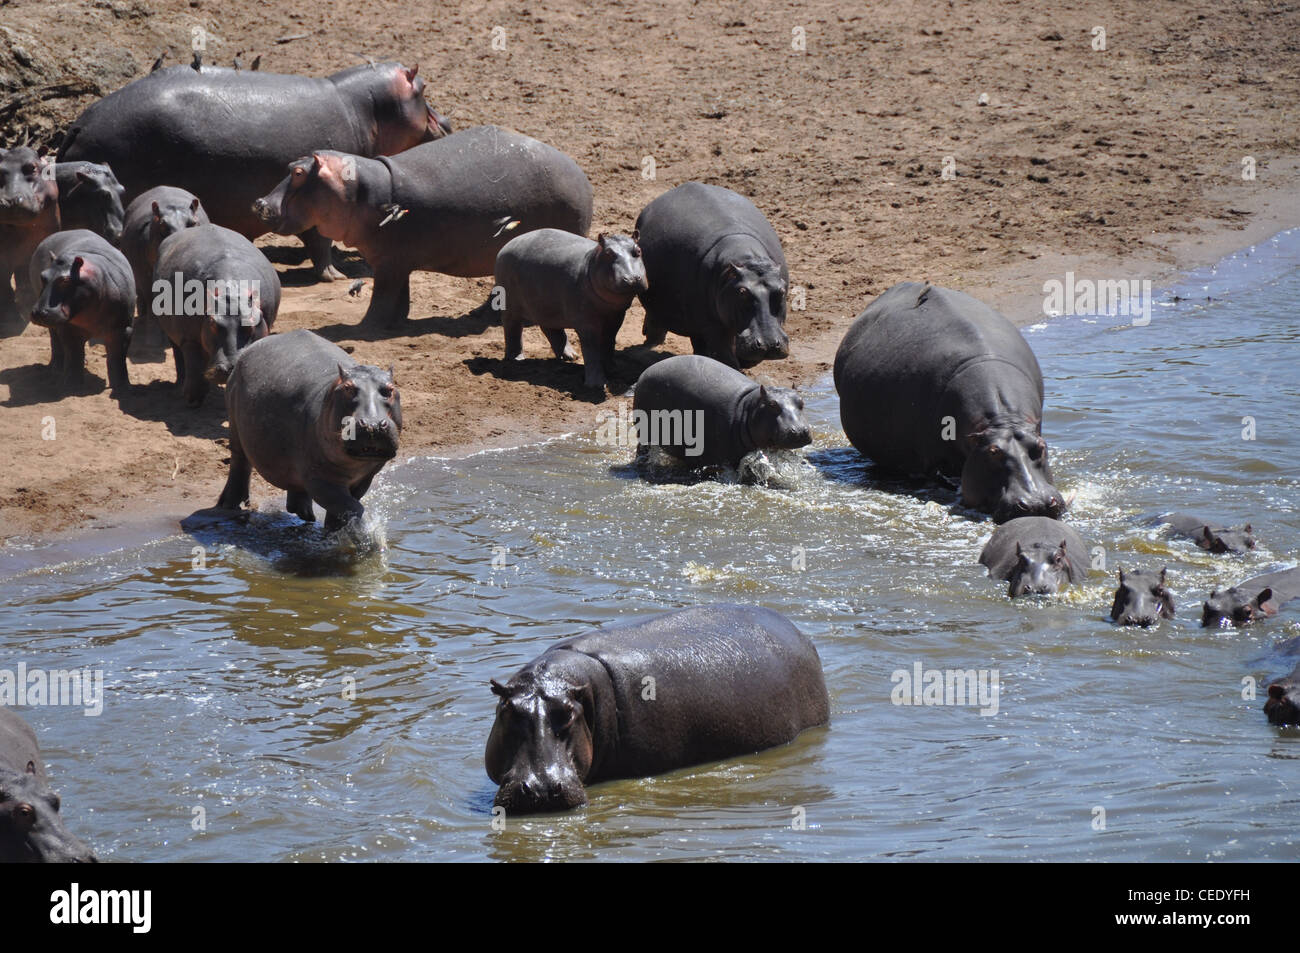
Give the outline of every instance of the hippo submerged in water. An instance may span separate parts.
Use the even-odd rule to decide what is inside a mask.
[[[785,618],[767,609],[717,604],[662,614],[639,622],[595,631],[559,642],[515,674],[507,684],[491,683],[499,704],[485,753],[486,773],[500,787],[494,802],[510,814],[566,810],[587,802],[585,785],[608,779],[640,777],[752,752],[790,742],[804,729],[829,722],[829,701],[817,652],[811,641]]]
[[[849,329],[835,356],[834,376],[843,427],[852,445],[880,467],[907,475],[960,477],[962,502],[969,507],[991,513],[998,523],[1020,516],[1059,517],[1066,506],[1054,484],[1041,428],[1044,391],[1040,366],[1022,335],[1004,316],[967,294],[927,284],[903,283],[890,288],[869,305]]]
[[[66,830],[59,812],[61,803],[59,796],[51,790],[34,732],[26,722],[7,708],[0,707],[0,863],[35,862],[57,863],[76,862],[95,862],[96,858],[88,846]]]
[[[1254,577],[1227,589],[1215,589],[1203,603],[1202,622],[1203,627],[1222,627],[1246,625],[1276,614],[1282,605],[1300,596],[1300,566]]]
[[[1066,524],[1046,517],[1023,517],[1005,522],[996,529],[980,554],[979,563],[987,567],[990,578],[1009,580],[1008,594],[1012,599],[1027,594],[1055,594],[1065,586],[1085,580],[1088,572],[1088,547],[1076,531]]]
[[[1240,554],[1256,548],[1256,539],[1251,523],[1240,527],[1216,527],[1208,522],[1184,513],[1171,513],[1159,518],[1160,522],[1170,525],[1174,535],[1190,539],[1199,547],[1215,554]]]
[[[1157,623],[1163,618],[1173,618],[1175,614],[1173,594],[1166,586],[1166,569],[1162,568],[1159,573],[1146,570],[1133,570],[1126,573],[1121,567],[1118,572],[1118,584],[1110,614],[1111,619],[1119,625],[1148,627]]]

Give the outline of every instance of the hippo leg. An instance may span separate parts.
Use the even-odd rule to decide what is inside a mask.
[[[522,347],[522,339],[523,323],[510,317],[508,313],[504,313],[502,319],[505,343],[505,361],[523,360]]]
[[[48,330],[51,354],[48,366],[54,373],[59,374],[62,370],[65,359],[62,336],[59,330],[52,328]]]
[[[350,488],[350,493],[354,499],[359,500],[368,490],[376,474],[372,473],[361,480],[356,484]]]
[[[561,328],[546,328],[544,333],[556,357],[562,360],[572,361],[577,359],[577,354],[573,349],[569,342],[568,336],[565,330]]]
[[[0,336],[13,336],[25,329],[26,323],[25,316],[20,314],[11,284],[12,273],[0,267]]]
[[[194,341],[187,341],[182,347],[182,356],[184,367],[184,382],[182,386],[182,393],[188,405],[197,408],[202,404],[208,389],[208,383],[204,376],[205,357],[201,343]]]
[[[126,358],[130,337],[130,328],[113,334],[106,342],[107,358],[107,370],[110,392],[119,394],[129,388],[129,380],[128,376]]]
[[[400,324],[408,318],[410,305],[409,272],[391,270],[383,272],[377,268],[372,293],[371,301],[362,320],[362,325],[368,327],[389,327]]]
[[[176,385],[179,387],[184,384],[185,376],[185,364],[182,351],[179,345],[172,345],[172,352],[176,369]]]
[[[645,339],[643,346],[651,348],[657,347],[665,342],[667,331],[666,327],[655,320],[649,308],[646,308],[645,317],[643,324],[643,332]]]
[[[85,367],[85,339],[73,329],[65,327],[59,329],[60,349],[62,359],[60,379],[63,387],[67,389],[78,390],[84,385]]]
[[[230,467],[227,481],[217,503],[217,508],[237,510],[249,499],[251,467],[242,447],[233,418],[229,425],[229,442],[231,454]]]
[[[299,235],[306,247],[314,267],[314,273],[317,279],[323,281],[343,280],[346,276],[332,264],[332,241],[321,234],[315,227]]]
[[[299,491],[290,491],[287,496],[286,510],[309,523],[314,523],[316,519],[312,504],[312,499],[308,493]]]
[[[326,510],[326,519],[323,528],[328,532],[336,531],[353,521],[360,521],[365,509],[351,494],[347,489],[336,484],[319,481],[309,481],[307,489],[313,500]]]
[[[584,366],[584,385],[588,387],[604,389],[606,385],[606,377],[603,365],[603,357],[605,350],[605,344],[603,336],[598,330],[579,331],[579,340]]]

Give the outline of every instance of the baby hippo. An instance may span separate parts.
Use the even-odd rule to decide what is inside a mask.
[[[35,734],[26,722],[7,708],[0,707],[0,863],[94,863],[96,859],[90,848],[67,830],[60,815],[60,798],[50,787]]]
[[[998,526],[980,554],[979,564],[987,566],[990,578],[1009,580],[1008,596],[1014,599],[1025,594],[1053,594],[1070,584],[1084,580],[1088,573],[1086,544],[1070,526],[1048,517],[1030,516],[1011,520]]]
[[[1300,596],[1300,566],[1254,577],[1226,590],[1215,589],[1203,603],[1202,626],[1207,627],[1242,626],[1275,615],[1282,605]]]
[[[196,407],[202,403],[210,383],[226,383],[239,350],[268,334],[277,314],[281,290],[277,272],[260,250],[241,234],[218,225],[208,224],[182,229],[160,243],[154,276],[151,308],[172,345],[179,385],[189,406]]]
[[[1270,723],[1281,726],[1300,724],[1300,664],[1289,675],[1278,678],[1269,684],[1267,690],[1268,696],[1263,709]]]
[[[582,350],[585,386],[603,389],[613,361],[616,337],[633,298],[648,287],[636,231],[630,236],[600,234],[596,241],[560,229],[546,228],[521,235],[508,242],[496,256],[495,280],[501,299],[507,361],[522,359],[522,327],[535,324],[543,330],[557,358],[571,360],[575,358],[564,329],[576,329]]]
[[[30,281],[40,294],[30,316],[33,323],[49,329],[51,346],[51,368],[60,374],[63,387],[74,388],[82,384],[85,368],[85,343],[92,338],[102,340],[106,345],[109,389],[119,393],[129,385],[125,357],[131,334],[131,317],[136,293],[129,263],[118,250],[94,232],[81,229],[55,233],[37,247],[30,263]]]
[[[119,246],[124,226],[124,209],[122,200],[125,191],[108,165],[89,162],[67,162],[54,165],[57,186],[62,229],[85,228],[98,234],[114,246]]]
[[[660,614],[639,622],[597,630],[559,642],[517,672],[506,685],[490,682],[499,704],[484,756],[488,776],[500,786],[494,802],[509,814],[566,810],[587,803],[585,785],[608,779],[644,777],[687,766],[751,753],[792,741],[802,730],[829,722],[829,703],[819,656],[812,642],[784,617],[767,609],[715,604]]]
[[[706,356],[680,354],[654,364],[642,374],[634,389],[633,416],[638,428],[638,455],[646,453],[650,446],[658,446],[668,454],[695,467],[715,465],[736,466],[746,454],[756,450],[801,448],[811,442],[810,427],[803,414],[803,400],[792,391],[761,386],[740,372]]]
[[[1256,541],[1251,524],[1246,524],[1241,527],[1214,527],[1202,519],[1182,513],[1172,513],[1160,518],[1172,527],[1173,534],[1193,540],[1197,546],[1214,554],[1240,554],[1255,548]]]
[[[0,324],[11,331],[23,328],[35,293],[30,281],[29,264],[36,247],[46,238],[60,230],[59,196],[52,163],[26,146],[7,150],[0,149]]]
[[[226,387],[231,457],[229,477],[216,506],[236,510],[249,499],[251,470],[255,469],[270,483],[288,492],[286,509],[308,522],[314,522],[313,500],[326,510],[325,530],[332,532],[362,517],[364,510],[359,501],[383,466],[396,455],[402,422],[400,399],[391,371],[357,363],[340,348],[306,329],[259,339],[239,354]]]
[[[1110,615],[1112,620],[1123,626],[1136,625],[1147,627],[1156,624],[1162,618],[1174,618],[1175,608],[1172,592],[1166,587],[1166,569],[1162,569],[1157,575],[1154,571],[1137,570],[1126,573],[1121,567],[1118,573],[1119,582]]]
[[[136,336],[160,334],[152,310],[152,284],[160,246],[165,239],[183,229],[209,224],[209,219],[198,198],[186,190],[167,186],[159,186],[143,193],[130,203],[125,212],[121,248],[131,265],[137,288]]]

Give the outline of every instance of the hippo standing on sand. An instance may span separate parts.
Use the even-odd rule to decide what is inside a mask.
[[[566,810],[587,802],[585,785],[603,780],[649,776],[685,766],[751,753],[791,741],[804,729],[829,722],[829,702],[818,653],[810,640],[785,618],[767,609],[716,604],[666,613],[635,623],[595,631],[559,642],[516,673],[507,684],[490,683],[499,700],[485,755],[486,773],[500,787],[494,802],[510,814]]]
[[[190,407],[200,406],[210,383],[224,384],[229,377],[239,350],[268,334],[278,312],[281,290],[278,274],[260,250],[240,234],[217,225],[209,224],[184,229],[163,240],[159,249],[152,288],[152,310],[171,343],[177,371],[177,383]]]
[[[663,342],[667,331],[690,337],[695,354],[709,356],[733,368],[753,366],[763,360],[782,359],[788,356],[789,340],[784,328],[789,286],[789,270],[776,232],[750,200],[728,189],[690,181],[663,194],[647,205],[637,220],[649,286],[640,296],[645,309],[645,345],[653,347]]]
[[[231,456],[229,476],[216,506],[236,510],[249,499],[251,470],[256,469],[268,482],[288,492],[286,509],[308,522],[314,522],[313,500],[326,510],[325,529],[331,532],[364,515],[359,501],[383,466],[396,455],[402,422],[400,397],[391,371],[357,363],[340,348],[308,330],[297,330],[260,339],[240,353],[226,386]]]
[[[24,720],[5,707],[0,707],[0,863],[36,862],[41,863],[95,862],[96,858],[89,847],[66,830],[59,812],[60,797],[50,789],[46,772],[34,732]]]
[[[82,384],[85,368],[85,344],[92,339],[103,340],[107,353],[107,373],[110,390],[118,394],[129,386],[126,361],[135,299],[135,289],[130,266],[123,254],[94,232],[82,229],[54,233],[38,245],[30,261],[30,281],[40,294],[30,316],[33,323],[49,329],[51,349],[50,367],[61,375],[62,386],[73,388]]]
[[[188,191],[168,186],[161,186],[148,190],[133,200],[125,211],[123,230],[120,246],[131,265],[137,291],[137,309],[134,336],[154,335],[158,326],[152,311],[152,287],[154,270],[162,241],[180,230],[211,223],[198,198]]]
[[[1118,583],[1110,614],[1112,620],[1122,626],[1138,625],[1144,627],[1155,625],[1163,618],[1174,618],[1176,611],[1172,592],[1166,586],[1166,569],[1162,568],[1159,573],[1147,570],[1132,570],[1126,573],[1121,567],[1118,571]]]
[[[998,526],[980,554],[979,563],[987,567],[990,578],[1009,580],[1008,594],[1012,599],[1025,594],[1054,594],[1069,584],[1084,581],[1088,572],[1088,546],[1071,526],[1050,518],[1033,516],[1014,519]]]
[[[28,147],[0,150],[0,333],[14,334],[24,329],[35,293],[30,281],[29,264],[37,245],[61,229],[57,184],[50,162]]]
[[[1282,605],[1300,596],[1300,566],[1254,577],[1226,590],[1215,589],[1203,603],[1202,625],[1206,627],[1242,626],[1276,614]]]
[[[88,107],[71,126],[59,154],[59,162],[81,160],[109,163],[125,187],[128,202],[149,188],[166,184],[197,194],[213,221],[253,239],[267,230],[250,205],[280,180],[286,163],[315,149],[335,149],[368,157],[396,153],[445,134],[450,129],[424,100],[424,82],[413,68],[389,62],[348,68],[324,79],[210,67],[177,66],[158,70],[132,82]],[[303,236],[320,279],[342,278],[330,264],[330,242],[314,232]]]
[[[795,449],[811,443],[811,429],[803,413],[803,400],[792,391],[762,386],[734,369],[708,357],[697,355],[679,355],[660,361],[643,372],[634,389],[633,413],[638,417],[638,453],[646,452],[649,446],[657,446],[671,456],[694,467],[717,465],[736,466],[745,455],[755,450]]]
[[[1044,391],[1040,366],[1022,335],[1004,316],[967,294],[927,284],[899,283],[875,299],[850,327],[835,356],[834,375],[843,427],[852,445],[882,468],[911,475],[960,477],[963,504],[992,514],[996,523],[1031,514],[1058,518],[1066,507],[1053,482],[1041,426]]]
[[[86,162],[56,163],[55,173],[59,196],[61,227],[65,229],[87,229],[98,234],[115,247],[119,245],[124,227],[123,197],[126,192],[108,165]]]
[[[417,269],[464,277],[493,275],[498,253],[515,235],[549,227],[585,236],[591,221],[593,190],[585,174],[570,157],[534,139],[490,126],[472,128],[393,156],[375,159],[318,149],[289,165],[289,175],[255,204],[267,227],[281,234],[294,234],[311,227],[360,251],[375,273],[372,298],[362,323],[389,327],[408,318],[410,302],[409,275]]]
[[[576,329],[582,349],[585,386],[605,388],[607,374],[612,368],[616,337],[633,298],[646,288],[646,276],[636,232],[631,236],[600,234],[595,242],[573,233],[549,228],[526,233],[510,240],[496,256],[495,281],[503,300],[502,317],[507,361],[522,359],[522,330],[525,325],[541,326],[557,358],[571,360],[575,358],[564,329]]]
[[[1215,554],[1240,554],[1255,548],[1257,541],[1250,523],[1240,527],[1215,527],[1202,519],[1183,513],[1172,513],[1160,517],[1160,522],[1170,525],[1174,535],[1193,540],[1197,546]]]

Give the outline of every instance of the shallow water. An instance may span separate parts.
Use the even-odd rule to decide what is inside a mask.
[[[777,459],[771,484],[644,482],[630,464],[631,449],[598,445],[593,432],[459,460],[417,459],[388,469],[367,498],[372,535],[342,545],[279,511],[283,498],[255,479],[264,507],[244,525],[216,524],[102,555],[27,570],[37,551],[0,560],[0,648],[8,668],[102,668],[108,697],[96,718],[70,707],[29,707],[72,827],[107,860],[758,859],[1238,860],[1295,858],[1300,734],[1267,725],[1258,699],[1244,700],[1242,678],[1270,679],[1293,665],[1269,654],[1273,642],[1300,634],[1297,605],[1251,630],[1201,630],[1198,604],[1211,587],[1295,563],[1300,532],[1300,308],[1300,232],[1291,232],[1184,281],[1141,328],[1120,317],[1061,317],[1026,331],[1047,378],[1046,433],[1059,486],[1076,497],[1069,519],[1104,554],[1107,570],[1059,599],[1010,602],[975,562],[992,524],[958,507],[951,489],[881,484],[843,438],[830,380],[805,393],[816,441],[803,456]],[[832,698],[832,724],[779,749],[652,778],[593,786],[589,806],[563,815],[513,820],[495,832],[482,756],[495,705],[487,679],[505,677],[561,636],[654,611],[721,600],[759,604],[787,614],[818,644]],[[1001,691],[995,716],[972,707],[893,705],[891,672],[924,668],[997,670]],[[1180,617],[1147,631],[1116,629],[1107,619],[1116,566],[1168,567]],[[1261,547],[1245,557],[1213,557],[1148,522],[1175,507],[1231,524],[1252,521]],[[1242,417],[1254,417],[1257,439],[1244,441]]]

